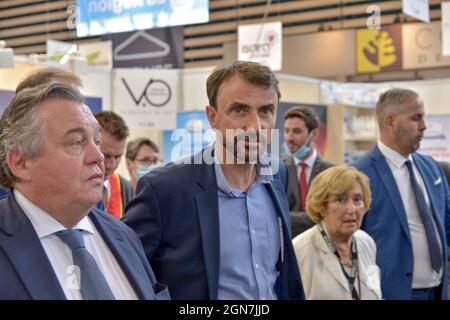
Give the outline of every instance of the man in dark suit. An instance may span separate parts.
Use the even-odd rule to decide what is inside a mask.
[[[97,207],[109,213],[118,219],[122,218],[125,211],[125,206],[132,198],[134,194],[131,184],[126,179],[116,172],[125,151],[127,137],[129,136],[129,130],[123,118],[112,111],[101,111],[94,114],[102,129],[101,143],[100,147],[105,159],[105,172],[104,193],[102,201],[96,205]]]
[[[143,243],[145,252],[159,280],[169,285],[172,298],[177,299],[300,299],[304,296],[290,235],[289,210],[286,196],[287,184],[287,170],[283,163],[263,152],[275,125],[275,117],[280,95],[278,81],[268,68],[256,63],[240,61],[215,69],[206,82],[209,101],[206,111],[211,126],[217,133],[216,143],[202,152],[179,163],[153,170],[139,180],[135,197],[128,206],[124,221],[138,233]]]
[[[291,155],[284,160],[288,168],[289,176],[288,198],[292,228],[292,238],[312,227],[314,223],[309,217],[305,211],[305,203],[308,187],[316,175],[325,170],[335,165],[334,164],[321,158],[318,154],[313,145],[313,141],[316,140],[319,134],[319,120],[317,114],[309,106],[296,106],[288,110],[284,116],[284,140]]]
[[[381,137],[373,150],[354,163],[355,167],[362,171],[369,177],[373,199],[370,209],[365,216],[362,228],[372,236],[377,245],[377,263],[381,270],[381,286],[384,299],[447,299],[447,244],[450,233],[450,192],[444,176],[438,165],[433,159],[415,152],[419,148],[426,126],[424,120],[424,105],[418,94],[410,90],[402,89],[391,89],[380,95],[376,108]]]
[[[98,148],[100,128],[92,113],[83,103],[84,98],[75,87],[53,82],[20,90],[0,118],[0,162],[4,164],[0,168],[0,186],[10,189],[8,196],[0,200],[0,299],[150,299],[168,297],[167,289],[157,283],[136,234],[121,222],[92,207],[101,199],[104,169],[103,156]]]
[[[446,178],[447,182],[449,185],[450,187],[450,162],[446,161],[438,161],[438,163],[444,174]]]

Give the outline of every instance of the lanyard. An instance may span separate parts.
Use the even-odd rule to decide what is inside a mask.
[[[352,264],[350,268],[348,273],[342,263],[338,252],[323,228],[322,224],[319,224],[318,227],[321,234],[324,240],[331,251],[337,256],[340,263],[341,268],[349,284],[349,288],[352,295],[352,300],[360,300],[358,293],[355,286],[355,280],[357,276],[360,290],[361,290],[359,273],[358,266],[358,262],[356,242],[352,237]]]

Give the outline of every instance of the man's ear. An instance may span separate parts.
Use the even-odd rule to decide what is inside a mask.
[[[31,178],[31,176],[29,168],[29,160],[27,160],[19,150],[15,149],[16,150],[10,150],[7,152],[6,159],[7,164],[10,170],[15,177],[20,180],[29,181]]]
[[[319,128],[316,128],[312,130],[311,133],[312,137],[311,139],[312,141],[316,141],[316,140],[319,136],[320,130],[319,132]]]
[[[394,127],[396,120],[396,118],[394,114],[390,113],[386,115],[384,119],[384,126],[388,128],[390,128]]]
[[[206,108],[206,114],[211,127],[213,129],[217,128],[216,121],[216,115],[217,113],[215,108],[209,105],[207,105]]]

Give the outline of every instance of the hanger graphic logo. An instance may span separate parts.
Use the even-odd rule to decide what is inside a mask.
[[[165,42],[148,33],[142,30],[132,34],[132,35],[123,42],[116,47],[113,52],[113,57],[115,61],[128,61],[138,59],[145,59],[158,58],[165,57],[170,54],[170,46]],[[136,41],[147,43],[154,48],[155,44],[160,50],[148,52],[127,53],[123,52]]]
[[[150,79],[144,89],[139,95],[135,95],[126,80],[122,76],[121,80],[132,99],[138,108],[140,106],[145,107],[148,105],[155,107],[162,107],[170,101],[171,97],[171,90],[169,85],[165,81],[157,79]]]

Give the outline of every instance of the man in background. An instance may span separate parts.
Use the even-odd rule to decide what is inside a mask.
[[[384,299],[419,300],[434,300],[447,299],[447,245],[450,234],[450,191],[445,177],[436,161],[417,152],[426,129],[424,105],[422,100],[416,92],[405,89],[393,88],[381,94],[376,106],[376,112],[380,133],[380,137],[375,148],[352,164],[369,177],[373,199],[371,206],[363,221],[362,228],[375,240],[377,247],[377,264],[381,269],[381,285]]]
[[[54,81],[62,83],[68,85],[73,86],[78,89],[82,87],[82,82],[80,78],[75,74],[63,69],[54,67],[41,67],[37,69],[32,71],[20,82],[16,88],[16,94],[23,90],[23,89],[33,87],[44,84]],[[7,195],[8,191],[5,189],[0,188],[0,198]]]
[[[0,199],[0,300],[51,299],[90,300],[141,299],[167,298],[168,294],[164,287],[157,283],[153,273],[145,258],[138,238],[130,229],[109,215],[93,207],[102,197],[104,167],[103,156],[99,148],[101,130],[91,111],[83,102],[84,98],[75,87],[52,81],[44,84],[26,88],[18,92],[1,117],[0,124],[0,185],[10,190],[7,197]]]
[[[284,116],[284,140],[291,155],[283,160],[288,168],[289,176],[288,198],[289,204],[293,238],[313,226],[314,224],[305,211],[305,203],[308,187],[313,179],[321,172],[335,165],[334,164],[321,158],[312,144],[319,137],[319,118],[312,108],[307,106],[297,106],[289,109]]]
[[[135,230],[141,238],[148,259],[156,272],[158,279],[169,285],[172,299],[304,299],[304,295],[295,254],[291,243],[289,211],[286,194],[288,181],[286,166],[278,159],[264,153],[275,123],[280,93],[277,78],[268,67],[252,62],[237,62],[216,68],[206,81],[209,104],[206,108],[207,117],[218,138],[214,145],[183,161],[153,170],[139,180],[135,197],[128,206],[123,221]]]
[[[122,176],[115,172],[119,165],[125,150],[126,140],[129,135],[129,129],[122,117],[111,111],[102,111],[94,114],[102,129],[100,148],[104,156],[105,168],[104,185],[103,200],[97,204],[97,207],[109,213],[118,219],[122,218],[126,204],[133,198],[133,191],[129,182]]]

